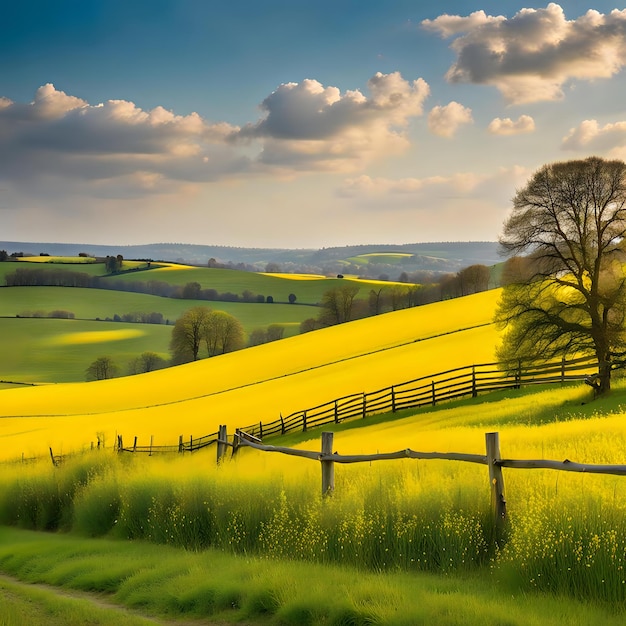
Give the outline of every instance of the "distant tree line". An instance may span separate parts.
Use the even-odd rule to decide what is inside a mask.
[[[230,292],[219,292],[213,288],[203,289],[198,282],[190,282],[183,286],[170,284],[164,281],[155,280],[143,281],[111,280],[111,278],[99,276],[92,276],[87,273],[56,269],[19,268],[12,272],[7,273],[5,277],[5,285],[9,287],[20,286],[57,286],[104,289],[137,293],[141,293],[171,298],[234,302],[273,302],[272,296],[266,296],[259,294],[255,294],[245,289],[241,295]]]
[[[65,310],[55,310],[47,312],[42,310],[26,310],[19,313],[16,317],[23,318],[44,318],[67,319],[75,319],[75,315],[73,312]]]
[[[299,332],[305,332],[329,326],[384,313],[463,296],[488,290],[490,286],[491,270],[485,265],[473,265],[455,274],[444,275],[438,282],[423,285],[417,284],[397,285],[381,285],[369,290],[366,298],[358,298],[361,289],[358,284],[349,282],[325,292],[320,303],[321,311],[316,318],[309,318],[301,323]]]

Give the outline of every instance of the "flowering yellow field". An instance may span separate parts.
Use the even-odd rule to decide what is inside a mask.
[[[390,385],[451,368],[493,361],[497,332],[491,322],[499,291],[491,291],[462,298],[373,317],[194,363],[138,376],[88,383],[73,383],[3,391],[0,412],[0,458],[40,455],[51,446],[57,454],[86,446],[101,432],[111,444],[116,433],[122,434],[127,442],[135,435],[146,445],[153,434],[155,445],[176,444],[179,435],[196,437],[216,431],[219,424],[227,424],[230,429],[261,421],[272,421],[283,415],[353,393],[376,390]]]

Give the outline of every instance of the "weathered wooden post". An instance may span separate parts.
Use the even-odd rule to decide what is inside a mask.
[[[218,430],[217,453],[217,463],[219,466],[225,456],[227,447],[227,425],[220,425]]]
[[[122,435],[118,435],[117,440],[118,440],[118,444],[117,449],[118,453],[123,451],[123,442]]]
[[[180,453],[184,453],[183,435],[180,435],[179,438],[178,452]]]
[[[54,456],[53,451],[51,447],[49,447],[50,455],[52,463],[55,467],[57,464],[57,463]]]
[[[261,420],[259,423],[259,439],[263,440],[263,425]]]
[[[476,373],[475,369],[475,365],[473,365],[472,368],[472,397],[475,398],[477,397]]]
[[[497,543],[500,540],[506,519],[506,503],[502,470],[499,464],[500,459],[499,432],[493,432],[491,433],[486,433],[486,453],[489,471],[489,476],[491,492],[491,506],[495,524],[495,539]]]
[[[334,421],[335,423],[339,423],[338,414],[338,400],[335,400],[334,403]]]
[[[234,436],[233,441],[232,456],[234,457],[238,451],[238,450],[240,446],[240,432],[241,432],[239,428],[237,428]]]
[[[391,405],[392,413],[396,413],[396,408],[395,389],[393,385],[391,388]]]
[[[282,413],[280,413],[281,429],[281,434],[285,434],[285,428],[284,417],[283,419]]]
[[[303,417],[302,415],[303,425],[303,432],[306,432],[307,430],[307,415],[306,411],[303,411]]]
[[[193,436],[190,435],[190,442],[189,447],[190,453],[193,452]]]
[[[435,384],[434,380],[432,381],[431,382],[432,402],[432,406],[435,406],[436,404],[436,397]]]
[[[322,472],[322,495],[325,496],[331,495],[334,490],[335,485],[334,474],[334,462],[331,460],[321,460]],[[332,455],[334,433],[330,432],[322,432],[321,447],[322,455]]]
[[[565,382],[565,365],[566,361],[565,360],[565,356],[562,357],[561,366],[561,386],[563,386]]]
[[[153,435],[151,435],[150,440],[149,456],[152,456],[153,437]]]
[[[362,410],[362,417],[364,418],[366,417],[367,409],[367,401],[366,394],[367,393],[363,392],[363,400],[362,405],[363,403]]]
[[[137,442],[137,436],[134,437],[133,452],[136,452]]]

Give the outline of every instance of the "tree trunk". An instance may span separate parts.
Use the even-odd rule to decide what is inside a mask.
[[[597,353],[598,361],[598,383],[594,388],[596,396],[601,396],[607,394],[611,388],[611,369],[610,354],[606,351],[602,351]]]

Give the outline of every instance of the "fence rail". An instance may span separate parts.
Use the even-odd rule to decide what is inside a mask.
[[[434,452],[419,452],[408,449],[385,453],[349,455],[342,455],[333,451],[333,432],[323,432],[321,439],[321,451],[304,450],[263,444],[255,437],[239,429],[235,436],[234,452],[241,446],[247,446],[263,452],[274,452],[319,461],[321,465],[321,484],[323,497],[329,495],[335,490],[334,463],[339,464],[392,460],[406,458],[414,459],[459,461],[487,465],[489,470],[489,484],[491,496],[491,506],[495,530],[494,541],[499,542],[503,536],[502,532],[506,522],[506,502],[502,468],[521,469],[543,469],[626,476],[626,465],[603,465],[576,463],[567,459],[563,461],[545,460],[519,460],[505,459],[501,458],[499,432],[485,433],[486,455],[450,452],[446,453]]]
[[[280,435],[292,432],[305,432],[311,428],[377,414],[427,406],[434,406],[442,402],[471,396],[476,397],[482,393],[539,384],[560,384],[591,379],[597,371],[597,360],[593,357],[582,357],[541,364],[521,361],[509,364],[495,362],[461,367],[414,379],[374,391],[347,395],[307,409],[297,411],[267,423],[260,421],[239,429],[261,440],[272,435]],[[120,452],[153,454],[194,452],[215,444],[219,446],[221,438],[218,431],[204,436],[185,439],[181,435],[177,444],[154,445],[151,437],[150,445],[138,445],[136,436],[132,445],[125,445],[120,434],[114,447]],[[54,464],[61,462],[62,458],[54,455],[51,449],[50,454]]]
[[[568,382],[587,380],[596,372],[591,369],[598,367],[595,357],[582,357],[574,359],[541,364],[519,361],[511,365],[496,362],[455,368],[374,391],[348,395],[305,410],[300,410],[268,423],[257,422],[240,429],[262,439],[266,436],[306,430],[310,428],[390,411],[395,412],[406,409],[433,406],[441,402],[472,396],[487,392],[540,384],[564,384]]]

